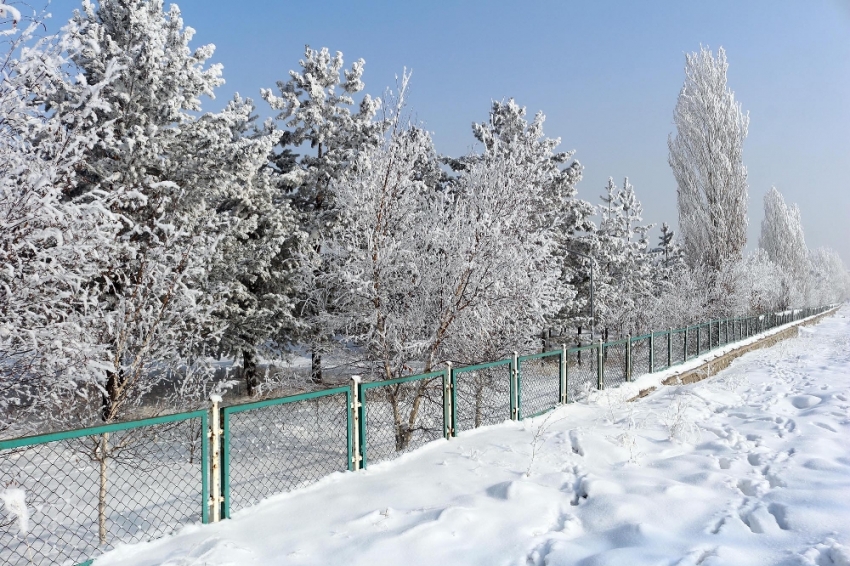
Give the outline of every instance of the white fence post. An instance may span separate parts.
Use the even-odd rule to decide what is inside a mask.
[[[567,362],[568,361],[567,357],[568,353],[566,344],[562,344],[562,349],[560,371],[560,404],[567,404],[567,373],[568,369]]]
[[[350,382],[351,391],[350,395],[351,399],[352,422],[352,470],[356,471],[362,468],[362,456],[360,443],[361,439],[360,410],[361,406],[360,399],[360,392],[361,376],[353,375]]]
[[[519,366],[518,353],[513,351],[512,363],[511,382],[512,387],[511,388],[513,396],[512,403],[511,420],[515,421],[519,420],[519,400],[520,396],[519,389]]]
[[[221,396],[214,394],[209,396],[212,404],[210,418],[210,428],[208,435],[210,439],[211,475],[210,498],[208,504],[212,506],[211,522],[215,523],[221,521],[221,505],[223,501],[222,495],[221,472],[221,441],[222,433],[220,419],[220,404],[222,400]]]

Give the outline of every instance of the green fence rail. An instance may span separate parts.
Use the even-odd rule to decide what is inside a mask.
[[[30,528],[22,533],[19,520],[10,509],[0,508],[0,563],[13,565],[84,564],[117,544],[150,540],[172,533],[182,525],[225,518],[267,497],[308,485],[334,472],[352,471],[395,458],[440,438],[451,438],[465,431],[510,420],[530,418],[586,397],[591,391],[615,387],[649,373],[662,371],[722,347],[789,323],[827,311],[831,306],[712,321],[678,329],[665,330],[606,343],[600,342],[461,367],[448,366],[437,372],[363,383],[353,377],[350,386],[225,407],[130,422],[0,441],[0,490],[21,490],[29,513]]]

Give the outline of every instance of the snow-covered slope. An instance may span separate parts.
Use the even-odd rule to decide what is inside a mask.
[[[588,404],[569,405],[536,419],[473,431],[451,441],[439,440],[416,452],[357,473],[336,474],[307,489],[275,497],[220,524],[188,527],[177,535],[157,542],[122,547],[98,559],[94,565],[311,564],[377,565],[381,564],[580,565],[850,565],[850,312],[846,306],[837,315],[772,348],[747,354],[715,377],[691,386],[664,388],[637,402],[624,403],[618,390],[599,394]]]

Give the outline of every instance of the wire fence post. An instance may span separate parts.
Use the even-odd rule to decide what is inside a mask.
[[[598,343],[598,349],[597,354],[598,358],[597,367],[597,389],[601,391],[604,387],[604,352],[603,354],[604,347],[603,342],[601,337]]]
[[[511,420],[515,421],[519,420],[520,413],[519,400],[519,368],[518,353],[514,352],[511,360],[510,381],[510,396],[511,394],[510,404]]]
[[[632,371],[632,338],[630,333],[627,334],[626,349],[626,356],[625,365],[626,381],[629,382],[631,381]]]
[[[210,458],[210,462],[205,462],[204,465],[209,465],[211,470],[211,480],[210,495],[208,504],[211,508],[211,522],[215,523],[221,521],[221,509],[224,498],[222,496],[222,474],[221,464],[222,430],[220,424],[220,404],[222,400],[221,396],[214,394],[210,396],[211,405],[210,414],[210,429],[207,433],[211,443]]]
[[[684,337],[683,358],[683,362],[686,362],[688,358],[688,327],[686,326],[684,330]]]
[[[446,362],[446,367],[443,372],[442,383],[443,381],[443,428],[444,438],[449,439],[454,436],[453,423],[453,418],[454,408],[452,391],[453,387],[451,378],[452,366],[452,362]]]
[[[562,344],[562,349],[560,363],[560,385],[559,398],[561,404],[567,404],[568,370],[567,357],[568,353],[566,344]]]
[[[361,410],[362,406],[361,399],[361,376],[353,375],[350,381],[351,392],[350,397],[351,402],[350,409],[353,422],[352,447],[352,456],[351,469],[354,471],[361,469],[363,461],[361,443],[365,435],[363,434],[361,418]]]

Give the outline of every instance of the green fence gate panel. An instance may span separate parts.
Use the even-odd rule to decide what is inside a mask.
[[[252,505],[269,496],[308,485],[331,473],[350,469],[352,440],[351,419],[351,394],[348,386],[333,389],[222,408],[222,463],[223,515],[229,518],[233,512]]]
[[[654,340],[650,340],[650,335],[644,335],[631,338],[631,379],[635,379],[642,375],[650,373],[650,357],[651,347],[654,347]],[[664,365],[666,365],[666,353],[664,359]],[[657,364],[657,357],[652,363]]]
[[[554,351],[518,357],[519,369],[519,392],[520,406],[519,419],[536,416],[554,408],[560,403],[560,372],[562,351]]]
[[[362,407],[361,418],[361,451],[364,469],[369,464],[393,459],[402,454],[416,449],[431,441],[444,437],[444,426],[443,371],[404,377],[390,380],[364,383],[360,386]]]
[[[208,520],[208,483],[206,462],[208,458],[207,412],[200,411],[4,441],[0,441],[0,487],[22,489],[30,516],[28,534],[19,533],[15,520],[0,522],[0,563],[7,565],[43,565],[84,563],[121,543],[149,541],[169,534],[187,524]]]
[[[626,381],[626,373],[627,367],[626,352],[628,345],[628,339],[603,344],[603,385],[605,389],[614,388],[618,386]]]
[[[567,349],[567,373],[568,377],[567,392],[567,402],[571,403],[585,399],[591,391],[597,389],[598,363],[598,344],[594,344],[575,348]]]
[[[653,340],[653,371],[655,372],[667,369],[668,365],[668,332],[664,332],[660,333],[655,333]]]
[[[497,424],[511,418],[511,383],[512,359],[507,359],[494,362],[479,364],[452,369],[452,382],[454,398],[453,427],[456,433],[488,425]]]

